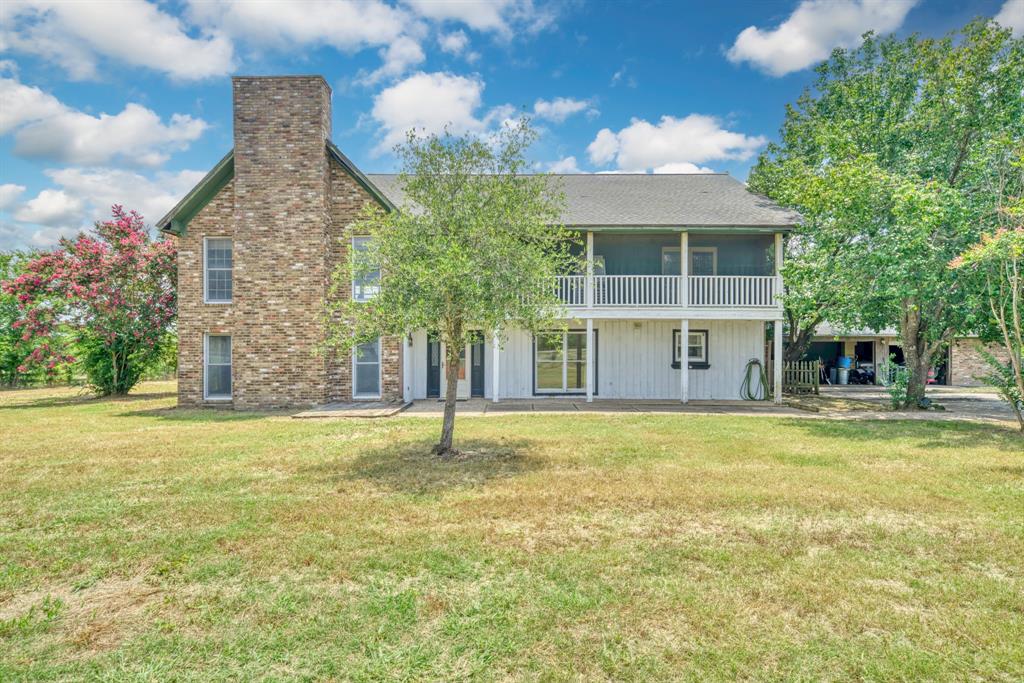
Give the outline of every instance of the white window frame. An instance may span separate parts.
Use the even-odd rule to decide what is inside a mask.
[[[234,387],[233,376],[233,336],[229,334],[217,334],[205,333],[203,341],[203,396],[205,401],[229,401],[233,400],[233,391]],[[228,367],[231,369],[229,374],[230,382],[230,392],[226,395],[210,396],[208,388],[209,364],[209,338],[212,337],[227,337],[229,340],[229,360]]]
[[[689,247],[689,256],[688,271],[690,275],[694,275],[693,262],[692,258],[695,253],[712,253],[712,276],[717,276],[718,266],[718,248],[714,246],[697,246],[695,247]]]
[[[687,364],[694,363],[705,365],[709,364],[708,358],[709,334],[708,330],[689,330],[690,337],[697,336],[701,338],[702,357],[688,357]],[[681,347],[681,330],[675,329],[672,337],[673,341],[672,360],[673,365],[678,364],[681,366],[681,359],[683,355]],[[689,346],[689,340],[687,340],[687,357]]]
[[[562,342],[562,356],[561,360],[562,372],[562,385],[560,389],[544,388],[539,388],[538,366],[539,362],[537,344],[539,335],[534,335],[534,357],[533,361],[534,387],[534,393],[538,395],[579,395],[586,391],[586,387],[580,388],[568,388],[568,370],[570,363],[568,356],[568,336],[572,334],[584,336],[584,348],[586,353],[590,355],[590,349],[586,347],[586,331],[576,329],[570,329],[563,332],[549,333],[543,333],[551,336],[560,335]],[[573,365],[579,361],[571,361]],[[596,338],[596,329],[594,333]]]
[[[354,275],[351,282],[351,293],[353,301],[364,302],[372,300],[379,291],[380,272],[378,267],[378,276],[376,285],[364,285],[360,287],[361,294],[357,296],[357,282]],[[356,244],[357,240],[364,240],[368,241],[373,238],[367,235],[356,235],[351,238],[350,243],[350,254],[354,255],[356,251]]]
[[[376,394],[361,394],[357,393],[357,375],[358,365],[371,365],[371,363],[359,363],[358,358],[358,345],[354,346],[352,350],[352,371],[351,388],[353,400],[380,400],[382,396],[382,370],[383,366],[382,347],[382,341],[379,336],[376,341],[377,347],[377,376],[378,390]]]
[[[223,305],[233,303],[233,269],[234,257],[233,253],[234,239],[231,237],[208,236],[203,238],[203,298],[205,304],[216,305]],[[222,300],[211,300],[209,297],[209,273],[210,269],[207,264],[208,252],[208,243],[210,239],[217,240],[228,240],[231,244],[232,262],[232,266],[228,268],[219,267],[214,269],[220,271],[228,271],[231,277],[232,291],[232,295],[230,299]]]

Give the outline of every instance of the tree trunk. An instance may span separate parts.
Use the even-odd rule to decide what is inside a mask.
[[[916,342],[911,343],[905,340],[904,355],[908,373],[907,395],[904,408],[918,408],[925,397],[928,375],[931,365],[929,356],[925,350],[919,348]]]
[[[821,322],[820,318],[808,322],[802,326],[794,317],[787,312],[788,325],[788,338],[783,357],[785,362],[796,362],[802,359],[810,345],[817,325]]]
[[[930,344],[922,330],[923,321],[919,308],[914,302],[904,301],[900,324],[900,329],[904,350],[905,363],[908,374],[907,396],[903,407],[913,409],[920,408],[925,395],[928,377],[935,349],[941,347],[937,344]]]
[[[458,343],[446,343],[446,368],[445,373],[446,381],[445,404],[441,435],[439,443],[435,447],[434,452],[441,457],[449,457],[457,452],[452,448],[457,394],[458,370],[460,355],[460,348]]]

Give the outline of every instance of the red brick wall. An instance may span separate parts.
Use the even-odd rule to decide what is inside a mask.
[[[351,399],[351,358],[323,352],[324,329],[320,318],[332,270],[345,259],[346,247],[339,237],[371,197],[341,166],[330,160],[325,146],[330,134],[330,89],[321,77],[249,78],[234,78],[235,177],[191,220],[179,242],[179,402],[183,405],[203,405],[203,334],[212,333],[232,334],[233,407],[240,409],[293,408]],[[203,304],[203,237],[228,236],[234,240],[233,302],[229,304]],[[382,389],[386,400],[401,399],[401,354],[398,340],[386,339],[383,346]]]
[[[1009,361],[1009,357],[1004,346],[996,344],[983,345],[981,341],[976,338],[959,338],[954,340],[950,352],[949,383],[953,385],[966,386],[978,386],[983,383],[976,378],[990,373],[990,367],[980,353],[982,348],[1004,363]]]

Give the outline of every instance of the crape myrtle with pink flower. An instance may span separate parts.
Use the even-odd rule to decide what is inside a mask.
[[[23,316],[13,324],[21,331],[22,342],[35,346],[20,371],[27,371],[30,365],[42,365],[51,369],[63,363],[78,363],[84,373],[87,386],[101,395],[125,395],[138,382],[148,365],[157,360],[164,345],[168,343],[176,315],[176,249],[172,240],[152,240],[141,215],[115,204],[111,220],[96,223],[94,231],[80,233],[75,239],[62,239],[58,247],[27,262],[19,276],[3,284],[4,290],[16,297]]]

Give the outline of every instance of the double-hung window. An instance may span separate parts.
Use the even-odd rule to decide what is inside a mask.
[[[359,344],[353,349],[353,398],[360,399],[376,399],[381,397],[381,346],[379,338],[370,342]]]
[[[232,396],[232,338],[228,335],[210,335],[205,336],[204,362],[204,398],[211,400],[230,400]]]
[[[689,369],[705,369],[710,367],[708,357],[708,330],[691,330],[688,335],[687,352]],[[681,367],[680,360],[682,356],[681,330],[673,330],[673,344],[672,367],[677,368]]]
[[[209,303],[231,303],[233,294],[233,265],[232,242],[231,238],[205,238],[204,243],[204,302]]]
[[[353,299],[357,301],[369,301],[379,292],[380,270],[368,261],[368,250],[371,238],[367,236],[354,236],[352,240],[352,255],[354,270],[352,285],[352,291]]]

